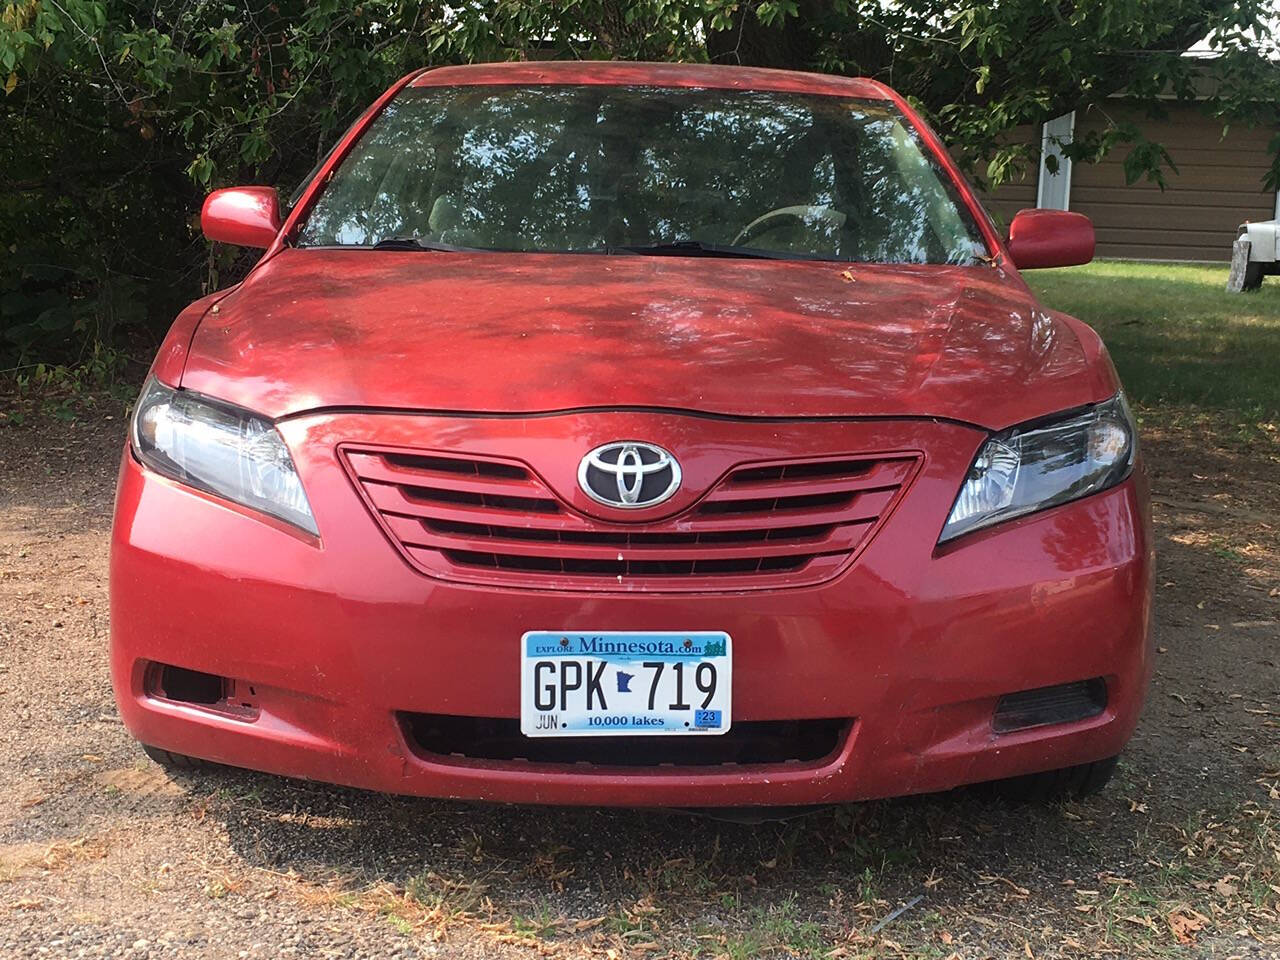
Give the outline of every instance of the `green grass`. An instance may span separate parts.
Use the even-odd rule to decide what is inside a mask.
[[[1046,305],[1079,317],[1097,330],[1104,339],[1130,396],[1141,406],[1176,405],[1222,413],[1238,421],[1269,421],[1280,418],[1280,277],[1266,278],[1260,291],[1249,294],[1226,293],[1227,266],[1160,265],[1130,262],[1101,262],[1082,267],[1048,271],[1029,271],[1025,277]]]

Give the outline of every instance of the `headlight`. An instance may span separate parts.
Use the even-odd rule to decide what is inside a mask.
[[[152,378],[147,381],[134,411],[131,434],[133,447],[139,459],[156,471],[184,483],[279,518],[314,535],[318,533],[309,503],[286,446],[272,423],[245,411],[222,405],[165,386]]]
[[[1115,485],[1128,475],[1136,453],[1136,434],[1132,418],[1122,393],[1110,400],[1058,420],[1009,430],[988,440],[979,451],[939,538],[941,543],[964,533],[1079,498]]]

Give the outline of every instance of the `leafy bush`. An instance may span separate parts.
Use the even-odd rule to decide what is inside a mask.
[[[211,247],[199,236],[197,218],[202,197],[210,188],[240,182],[266,182],[292,189],[353,117],[396,76],[425,59],[420,35],[405,29],[410,6],[374,0],[357,6],[334,2],[209,3],[203,2],[113,3],[27,0],[0,8],[0,117],[7,135],[0,142],[0,367],[22,366],[42,360],[76,363],[91,355],[95,344],[152,342],[181,306],[205,290],[233,280],[253,256]]]

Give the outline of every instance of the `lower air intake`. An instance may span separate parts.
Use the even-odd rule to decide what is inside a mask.
[[[609,767],[703,766],[817,763],[837,754],[851,727],[851,721],[844,719],[736,722],[726,734],[711,736],[635,736],[548,738],[526,738],[520,733],[519,720],[408,713],[400,715],[410,743],[435,762],[495,761],[530,764],[569,764]]]

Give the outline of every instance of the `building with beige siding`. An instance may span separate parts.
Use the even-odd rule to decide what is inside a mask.
[[[1109,120],[1139,124],[1146,138],[1166,146],[1177,169],[1166,171],[1165,189],[1144,180],[1126,185],[1123,164],[1129,149],[1120,144],[1100,164],[1074,164],[1062,157],[1054,174],[1043,159],[1036,171],[989,194],[985,199],[997,221],[1007,224],[1017,210],[1030,207],[1070,210],[1090,216],[1096,228],[1098,257],[1194,261],[1228,261],[1240,223],[1280,217],[1280,195],[1263,189],[1263,180],[1273,161],[1270,146],[1280,127],[1280,107],[1275,129],[1233,126],[1224,133],[1222,122],[1207,115],[1196,103],[1172,101],[1166,105],[1166,118],[1154,121],[1120,98],[1051,120],[1035,132],[1026,127],[1016,133],[1023,137],[1041,136],[1043,155],[1057,153],[1059,142],[1068,142],[1077,133],[1103,127]]]

